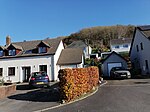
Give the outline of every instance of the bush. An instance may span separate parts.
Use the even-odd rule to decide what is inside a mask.
[[[4,80],[2,79],[0,79],[0,86],[4,85]]]
[[[84,68],[68,69],[64,69],[59,71],[59,76],[58,76],[60,81],[59,86],[60,86],[61,100],[67,102],[71,101],[77,98],[86,93],[91,91],[92,89],[98,85],[99,79],[99,75],[98,68],[96,67],[87,67],[89,68]]]

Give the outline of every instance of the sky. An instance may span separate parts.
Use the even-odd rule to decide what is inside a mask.
[[[0,0],[0,45],[5,45],[6,36],[9,35],[12,42],[20,42],[26,40],[28,41],[33,40],[40,40],[44,39],[48,37],[53,38],[61,36],[68,36],[73,33],[77,32],[84,28],[92,27],[97,26],[108,26],[120,24],[123,25],[146,25],[150,24],[150,0]]]

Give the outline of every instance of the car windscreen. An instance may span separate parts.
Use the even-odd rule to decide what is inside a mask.
[[[32,73],[32,77],[37,77],[46,76],[48,75],[44,72],[34,72],[36,73]]]

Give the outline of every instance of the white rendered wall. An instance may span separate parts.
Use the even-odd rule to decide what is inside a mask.
[[[51,57],[53,56],[35,56],[33,57],[28,57],[14,58],[4,59],[0,59],[0,68],[3,68],[3,76],[1,76],[5,79],[3,80],[7,80],[9,79],[13,82],[22,82],[23,80],[23,74],[22,67],[31,67],[31,72],[35,72],[39,71],[39,65],[47,65],[47,72],[51,80],[52,78],[52,74],[53,76],[52,71],[53,69],[51,67],[51,63],[52,65],[51,60],[52,62]],[[15,76],[8,76],[8,67],[15,67]]]

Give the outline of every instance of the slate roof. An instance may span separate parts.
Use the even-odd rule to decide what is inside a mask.
[[[104,63],[111,55],[115,54],[124,60],[127,61],[126,59],[119,54],[114,51],[108,55],[103,61],[102,59],[102,63]]]
[[[79,48],[65,48],[67,49],[63,49],[58,60],[57,64],[60,65],[67,65],[74,64],[78,64],[82,63],[82,59],[83,51]]]
[[[14,44],[9,44],[11,45],[17,49],[22,50],[23,50],[21,46]]]
[[[112,39],[110,42],[111,45],[118,45],[127,43],[131,43],[132,39],[133,38],[121,38],[119,39]]]
[[[66,47],[68,48],[79,48],[83,49],[88,46],[86,43],[80,40],[79,41],[75,41],[71,43],[71,44]]]
[[[150,25],[147,25],[143,26],[138,26],[137,28],[148,38],[150,38]]]
[[[49,39],[41,40],[26,41],[24,42],[14,42],[10,44],[13,45],[15,48],[23,50],[21,52],[15,56],[6,56],[0,57],[1,58],[15,57],[28,56],[36,56],[41,55],[39,56],[44,55],[51,55],[55,54],[56,51],[58,47],[61,40],[62,39],[55,38],[51,39],[47,38]],[[32,50],[36,48],[37,48],[37,47],[41,42],[46,43],[47,46],[51,46],[50,47],[47,53],[41,53],[43,54],[35,53],[26,53],[27,51]],[[8,45],[7,48],[9,47]]]

